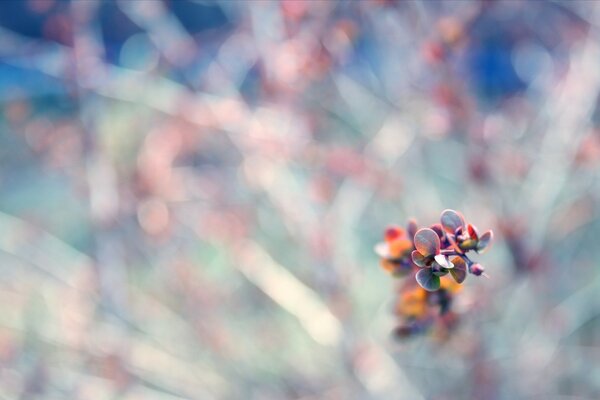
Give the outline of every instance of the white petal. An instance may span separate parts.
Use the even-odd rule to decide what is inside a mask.
[[[390,255],[388,243],[382,242],[375,245],[374,250],[377,255],[383,258],[390,258]]]
[[[440,264],[442,267],[447,268],[453,268],[454,266],[455,265],[451,263],[445,255],[439,254],[438,255],[434,257],[436,263]]]

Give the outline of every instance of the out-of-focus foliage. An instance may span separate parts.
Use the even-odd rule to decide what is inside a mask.
[[[598,3],[591,1],[249,1],[5,0],[0,3],[0,393],[2,399],[459,399],[600,398],[600,265],[597,253],[600,230],[600,40]],[[390,280],[382,273],[372,252],[384,226],[412,215],[429,222],[444,208],[462,209],[479,226],[494,229],[494,248],[480,257],[492,279],[466,279],[453,307],[461,324],[449,320],[437,330],[443,342],[422,335],[399,343],[389,339],[397,311]],[[401,313],[418,313],[423,292],[415,282]]]

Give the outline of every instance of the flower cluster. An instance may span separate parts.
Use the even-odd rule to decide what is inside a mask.
[[[384,242],[377,244],[374,251],[381,257],[381,265],[383,269],[395,276],[404,276],[412,271],[415,266],[411,256],[414,249],[413,240],[418,228],[416,220],[410,219],[406,230],[397,226],[391,226],[386,229],[384,236]]]
[[[441,280],[440,288],[434,292],[426,291],[412,279],[403,281],[399,288],[398,296],[393,309],[400,322],[395,330],[396,337],[403,338],[433,330],[438,336],[445,336],[455,327],[458,320],[458,315],[452,308],[455,295],[461,291],[462,286],[446,275]]]
[[[455,325],[457,318],[451,307],[453,298],[461,289],[461,285],[469,273],[476,276],[485,275],[483,267],[470,259],[467,253],[471,251],[478,253],[485,251],[493,238],[493,233],[489,230],[480,235],[474,226],[466,222],[459,212],[448,209],[442,212],[440,222],[429,227],[419,229],[415,220],[411,219],[406,229],[395,226],[389,228],[385,231],[384,242],[375,245],[375,251],[380,256],[382,268],[396,277],[410,276],[415,278],[405,280],[401,286],[395,310],[403,322],[396,331],[401,337],[421,332],[434,325],[439,326],[443,331],[447,331]]]

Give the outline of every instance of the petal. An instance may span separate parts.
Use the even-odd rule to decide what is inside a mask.
[[[444,233],[443,228],[441,224],[433,224],[435,225],[431,225],[430,228],[431,229],[437,234],[440,239],[444,236]]]
[[[399,238],[403,236],[405,233],[404,229],[400,227],[396,226],[389,226],[385,231],[384,236],[385,240],[389,242]]]
[[[416,232],[414,239],[414,243],[416,248],[422,255],[426,257],[432,255],[438,254],[440,250],[440,241],[438,235],[432,230],[428,228],[423,228]]]
[[[434,258],[437,263],[442,267],[448,269],[449,269],[453,268],[453,264],[448,260],[447,256],[440,254],[439,254],[434,257]]]
[[[481,235],[478,242],[477,247],[477,252],[481,253],[482,252],[486,249],[492,240],[493,238],[493,232],[490,230]]]
[[[475,240],[478,240],[479,237],[476,229],[472,224],[468,224],[468,232],[470,237]]]
[[[422,255],[419,251],[415,250],[411,253],[412,260],[418,267],[422,267],[421,268],[426,266],[426,257]]]
[[[411,218],[408,223],[407,227],[407,231],[409,239],[412,240],[413,240],[416,233],[418,229],[418,226],[416,220],[413,218]]]
[[[401,258],[410,254],[413,249],[413,245],[412,241],[408,240],[409,239],[403,237],[392,241],[388,243],[389,254],[393,258]]]
[[[379,242],[381,243],[377,243],[374,247],[375,252],[379,257],[387,259],[391,257],[390,255],[389,246],[388,244],[384,242]]]
[[[382,269],[389,273],[393,273],[393,272],[396,268],[396,264],[393,262],[389,260],[385,259],[381,259],[380,261],[380,265]]]
[[[452,261],[454,265],[454,268],[450,270],[450,273],[457,283],[463,283],[467,275],[467,267],[465,261],[460,257],[455,257]]]
[[[441,223],[445,230],[450,233],[454,233],[458,228],[464,226],[464,219],[459,213],[451,209],[447,209],[442,212],[441,217]]]
[[[416,276],[416,280],[419,285],[423,288],[428,291],[436,291],[440,286],[440,278],[432,273],[431,269],[422,269],[417,272]]]

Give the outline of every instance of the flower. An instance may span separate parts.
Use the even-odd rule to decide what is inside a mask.
[[[427,312],[427,292],[419,286],[415,285],[413,287],[407,288],[400,294],[396,307],[396,311],[399,316],[407,318],[415,318],[419,319],[425,316]]]
[[[398,338],[407,338],[414,335],[428,331],[433,329],[435,334],[443,333],[447,334],[455,327],[458,321],[458,315],[452,309],[452,305],[455,297],[462,289],[462,285],[457,283],[447,275],[440,278],[441,283],[439,290],[432,292],[426,290],[412,281],[405,281],[400,289],[395,307],[395,314],[399,319],[399,323],[394,332]]]
[[[382,268],[393,275],[403,275],[412,270],[413,264],[410,255],[414,248],[412,239],[403,228],[396,226],[392,226],[387,228],[384,234],[384,242],[378,243],[375,247],[375,252],[379,255],[381,259],[380,263]],[[414,228],[409,221],[408,232]]]
[[[472,224],[468,224],[466,231],[461,227],[457,229],[456,234],[457,243],[460,249],[464,251],[474,250],[478,253],[484,252],[489,244],[493,238],[493,232],[490,230],[479,236],[476,228]]]
[[[439,236],[433,229],[427,228],[423,228],[416,232],[414,239],[414,243],[416,250],[412,251],[411,256],[413,262],[422,269],[417,272],[416,279],[420,286],[429,291],[434,291],[440,289],[440,281],[439,277],[447,274],[449,270],[454,269],[454,264],[450,261],[446,255],[441,254],[441,244]]]
[[[447,209],[442,212],[439,223],[433,224],[428,228],[418,229],[416,221],[410,220],[406,229],[395,226],[387,227],[384,236],[384,241],[375,246],[375,252],[380,256],[382,268],[396,276],[410,275],[411,279],[402,281],[395,306],[395,313],[400,323],[394,331],[397,337],[404,338],[430,331],[442,339],[447,338],[457,324],[459,315],[453,308],[454,300],[462,289],[462,284],[469,273],[476,276],[486,275],[482,266],[471,259],[467,253],[472,250],[479,253],[487,248],[493,236],[490,230],[479,236],[476,228],[471,224],[466,223],[464,217],[455,210]]]

